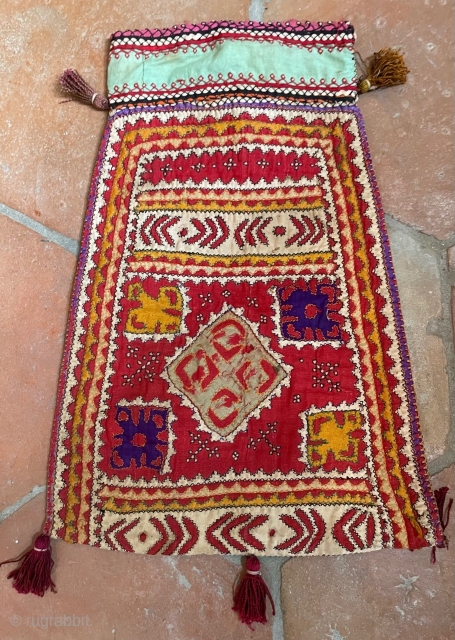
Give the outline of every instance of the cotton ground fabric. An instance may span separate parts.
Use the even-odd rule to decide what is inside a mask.
[[[71,311],[51,453],[47,531],[70,542],[147,554],[200,554],[315,555],[360,552],[390,547],[414,549],[443,542],[436,507],[428,478],[389,247],[357,99],[353,28],[347,23],[212,23],[160,30],[119,32],[112,36],[108,77],[110,112],[94,174]]]

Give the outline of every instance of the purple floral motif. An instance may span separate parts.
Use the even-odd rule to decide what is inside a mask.
[[[164,460],[168,445],[167,438],[167,418],[168,410],[159,407],[118,404],[116,412],[116,421],[122,432],[116,437],[122,441],[112,449],[111,464],[114,469],[122,469],[131,467],[134,463],[135,468],[146,467],[160,471]]]
[[[312,281],[305,283],[297,285],[292,285],[277,289],[281,318],[280,318],[282,334],[285,339],[295,341],[339,341],[341,337],[339,322],[336,312],[340,306],[336,299],[336,288],[331,284]]]

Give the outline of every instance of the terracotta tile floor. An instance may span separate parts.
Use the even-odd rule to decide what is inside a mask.
[[[83,4],[66,0],[10,0],[0,6],[2,53],[0,60],[2,130],[0,164],[0,280],[3,304],[0,309],[1,399],[0,558],[12,557],[25,548],[42,525],[44,509],[43,491],[51,424],[76,251],[93,164],[106,115],[75,103],[62,103],[55,81],[63,67],[77,67],[97,87],[103,87],[108,37],[113,30],[216,19],[317,20],[349,19],[356,25],[358,50],[365,56],[384,46],[401,46],[412,73],[406,86],[364,96],[360,100],[388,223],[407,330],[425,440],[435,487],[448,483],[454,490],[454,361],[452,315],[455,311],[455,233],[453,143],[454,92],[453,77],[453,3],[446,0],[361,1],[231,0],[210,3],[199,0],[136,1],[104,0]],[[230,609],[232,583],[238,569],[237,560],[219,557],[144,558],[55,543],[57,595],[19,597],[5,578],[8,567],[0,569],[1,616],[0,639],[12,640],[41,638],[107,640],[229,640],[241,638],[301,640],[390,640],[448,640],[455,637],[453,551],[439,553],[438,565],[430,565],[428,551],[375,553],[352,557],[296,559],[284,564],[274,558],[264,561],[265,573],[279,607],[274,622],[252,633],[240,624]],[[80,617],[79,627],[43,629],[47,616]]]

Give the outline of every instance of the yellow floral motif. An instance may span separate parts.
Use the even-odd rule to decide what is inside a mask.
[[[333,455],[334,460],[354,463],[358,462],[359,439],[351,436],[352,432],[362,428],[362,422],[360,412],[352,410],[340,412],[326,411],[313,414],[308,417],[309,442],[308,447],[308,458],[312,467],[320,467],[327,462],[330,451]]]
[[[181,320],[183,303],[182,295],[177,287],[159,287],[158,297],[154,298],[143,289],[142,283],[135,283],[128,286],[128,300],[140,302],[140,306],[130,310],[126,324],[126,332],[136,334],[174,334],[179,332]]]

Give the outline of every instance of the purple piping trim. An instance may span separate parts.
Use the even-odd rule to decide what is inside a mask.
[[[350,107],[350,111],[356,114],[361,134],[362,144],[369,176],[377,211],[383,251],[386,267],[387,284],[392,295],[392,304],[398,335],[401,360],[405,376],[407,397],[411,420],[412,443],[418,470],[418,479],[422,487],[424,496],[431,516],[431,522],[436,539],[437,547],[444,547],[444,537],[437,507],[428,471],[419,419],[411,368],[396,278],[393,266],[389,240],[379,192],[372,164],[363,118],[358,107]]]
[[[231,102],[227,104],[211,108],[210,104],[204,105],[195,105],[191,103],[179,103],[174,105],[158,106],[143,104],[132,107],[128,106],[123,107],[121,106],[114,107],[113,116],[125,115],[129,115],[142,112],[168,112],[177,110],[182,111],[224,110],[228,110],[236,107],[241,108],[279,108],[285,110],[308,111],[324,113],[331,112],[352,112],[354,109],[357,114],[358,110],[354,105],[330,106],[325,107],[306,104],[286,105],[280,105],[275,102],[266,100],[262,101],[245,103],[239,102]]]

